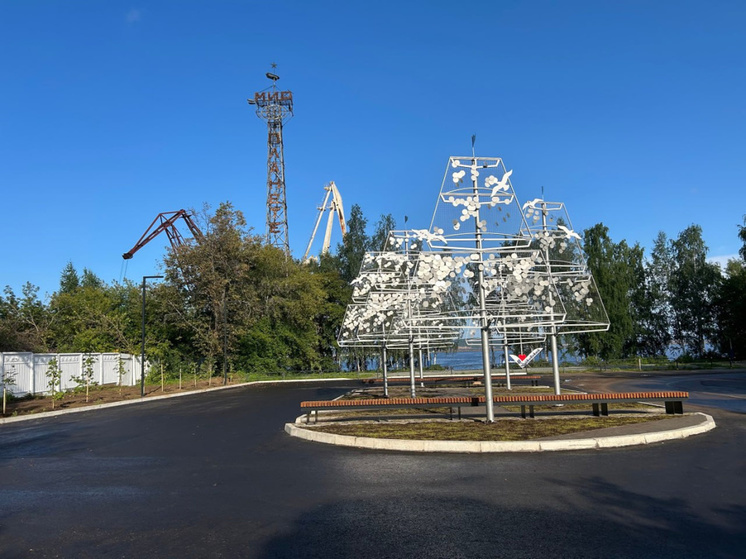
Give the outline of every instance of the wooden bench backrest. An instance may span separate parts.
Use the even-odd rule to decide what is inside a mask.
[[[633,400],[655,399],[660,400],[679,400],[688,398],[690,393],[681,391],[663,391],[659,392],[637,392],[590,394],[563,394],[559,395],[549,394],[523,395],[493,396],[493,402],[507,404],[514,403],[518,404],[529,402],[534,403],[563,401],[572,402],[596,401]],[[398,405],[404,405],[408,406],[420,404],[429,406],[441,404],[445,406],[454,405],[482,404],[486,401],[484,396],[472,397],[459,397],[417,398],[399,398],[375,399],[303,401],[299,407],[304,408],[343,407],[350,406],[381,406],[392,407]]]

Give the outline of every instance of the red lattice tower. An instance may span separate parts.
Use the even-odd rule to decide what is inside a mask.
[[[283,139],[283,124],[293,116],[293,99],[291,91],[279,91],[276,84],[280,77],[275,74],[267,72],[266,76],[273,82],[270,87],[262,91],[255,93],[253,98],[247,100],[250,105],[256,106],[256,113],[261,119],[266,121],[268,126],[267,200],[266,237],[267,243],[282,249],[286,254],[290,254],[288,231]]]

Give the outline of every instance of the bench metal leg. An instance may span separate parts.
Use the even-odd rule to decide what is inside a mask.
[[[665,404],[665,410],[667,414],[683,414],[683,402],[679,401],[666,401]]]
[[[592,403],[593,412],[593,416],[599,417],[600,416],[609,416],[608,407],[608,403],[604,402],[599,403]]]
[[[524,405],[522,405],[520,406],[521,410],[521,417],[525,419],[526,417],[526,406]]]

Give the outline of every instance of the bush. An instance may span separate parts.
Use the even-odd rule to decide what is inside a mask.
[[[590,356],[581,361],[582,365],[591,368],[601,368],[602,362],[600,358],[595,356]]]

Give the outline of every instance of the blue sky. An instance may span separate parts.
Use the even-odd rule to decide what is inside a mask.
[[[264,75],[275,61],[281,88],[293,90],[296,116],[285,126],[285,154],[290,247],[296,257],[303,255],[327,181],[335,180],[347,208],[358,202],[372,225],[381,214],[392,213],[399,225],[428,228],[448,156],[470,154],[472,133],[477,135],[477,155],[503,157],[521,202],[541,196],[566,203],[576,231],[603,221],[613,239],[650,246],[659,230],[672,237],[691,224],[700,224],[712,258],[738,253],[737,227],[746,212],[746,33],[746,4],[740,1],[572,2],[526,1],[444,2],[210,1],[6,1],[0,2],[0,58],[4,77],[0,95],[0,183],[3,205],[0,282],[17,290],[28,280],[48,293],[57,290],[60,272],[69,260],[80,270],[86,266],[108,282],[122,279],[122,253],[131,247],[158,213],[230,200],[263,235],[266,216],[266,127],[245,101],[269,84]],[[146,274],[156,273],[168,241],[163,236],[140,251],[128,263],[125,276],[137,282]]]

